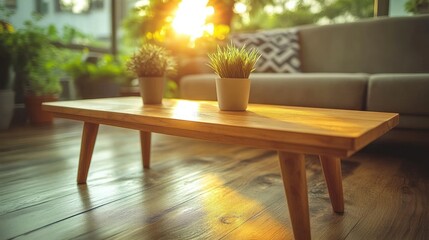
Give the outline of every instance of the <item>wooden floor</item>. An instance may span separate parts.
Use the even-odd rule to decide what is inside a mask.
[[[79,122],[56,120],[54,126],[38,127],[17,127],[0,133],[0,239],[215,239],[292,239],[291,227],[280,175],[276,152],[231,145],[227,145],[154,134],[151,170],[142,170],[138,131],[100,126],[87,186],[75,184],[82,126]],[[342,163],[346,213],[342,215],[333,214],[319,163],[313,155],[306,158],[312,233],[313,239],[429,239],[429,145],[396,143],[383,141],[371,145]]]

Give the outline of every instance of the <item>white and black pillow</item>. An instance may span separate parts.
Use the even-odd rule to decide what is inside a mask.
[[[300,72],[299,46],[298,35],[296,29],[289,29],[281,30],[270,30],[253,33],[245,33],[235,34],[230,37],[233,44],[240,47],[244,45],[248,48],[257,48],[261,54],[261,56],[256,65],[256,72],[291,73]]]

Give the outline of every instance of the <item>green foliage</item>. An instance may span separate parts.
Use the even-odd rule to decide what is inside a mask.
[[[87,49],[82,52],[73,52],[65,62],[63,69],[68,75],[72,77],[77,91],[78,95],[83,98],[111,97],[118,93],[112,91],[118,91],[119,87],[124,84],[128,77],[125,73],[125,68],[121,58],[115,58],[109,54],[104,54],[90,53]]]
[[[22,97],[26,91],[37,95],[58,93],[62,90],[59,87],[59,76],[53,77],[51,69],[47,66],[49,60],[50,61],[58,64],[52,52],[55,48],[51,43],[43,28],[39,27],[33,21],[26,21],[23,28],[18,30],[11,35],[12,47],[11,46],[12,58],[12,63],[15,74],[15,87],[14,89],[18,99]],[[43,79],[44,74],[47,78]]]
[[[59,43],[64,44],[90,44],[96,46],[95,41],[92,37],[85,34],[79,31],[75,28],[68,25],[63,26],[62,31],[62,35],[54,25],[49,25],[49,26],[42,28],[43,27],[38,28],[38,32],[39,31],[48,37],[50,41]]]
[[[355,18],[360,19],[365,18],[369,18],[374,16],[374,0],[361,0],[357,1],[353,0],[337,0],[328,4],[324,3],[319,13],[319,17],[326,17],[331,20],[332,20],[343,15],[349,15]]]
[[[28,73],[33,66],[37,66],[41,53],[45,48],[49,48],[53,47],[50,42],[47,36],[43,34],[39,27],[35,26],[31,21],[27,21],[24,28],[16,31],[13,35],[13,40],[14,64],[14,68],[16,72],[23,72]]]
[[[175,73],[177,64],[174,59],[170,56],[165,48],[152,44],[144,44],[140,49],[131,56],[127,63],[127,69],[138,77],[160,77],[166,75],[170,75]]]
[[[163,40],[160,32],[163,27],[166,26],[167,18],[170,17],[177,7],[180,1],[181,0],[165,0],[161,1],[157,0],[148,0],[148,4],[138,7],[132,8],[123,23],[123,25],[126,31],[125,32],[126,39],[134,41],[132,45],[139,45],[147,41],[147,33],[151,34],[150,40],[158,41],[158,42]]]
[[[39,96],[44,95],[53,95],[61,93],[62,89],[59,80],[62,75],[62,72],[58,65],[58,57],[61,53],[57,50],[53,48],[42,50],[37,62],[32,67],[29,72],[28,79],[27,91],[31,94]]]
[[[178,98],[179,96],[178,90],[178,86],[176,82],[172,80],[168,79],[167,78],[166,85],[167,83],[165,94],[164,92],[164,97],[167,98]]]
[[[10,61],[12,63],[15,74],[14,88],[16,95],[17,102],[22,101],[24,93],[27,92],[38,95],[45,94],[55,94],[61,91],[59,82],[65,68],[64,63],[68,64],[77,58],[75,65],[82,65],[81,57],[69,50],[60,49],[56,46],[71,44],[86,44],[93,43],[91,38],[86,35],[81,33],[74,28],[69,26],[64,27],[61,35],[53,25],[42,27],[38,25],[39,17],[33,16],[32,20],[26,21],[23,28],[11,34],[7,44],[3,44],[3,33],[0,37],[0,52],[5,45],[10,54]],[[124,72],[123,67],[113,62],[113,57],[109,56],[100,60],[97,66],[82,66],[83,70],[80,72],[85,72],[97,79],[107,76],[115,75],[115,79],[120,79],[118,76]],[[8,69],[5,67],[0,67],[0,73],[6,73]],[[0,57],[3,65],[4,59],[7,55],[2,52]],[[0,87],[11,85],[4,82],[2,77]],[[0,12],[3,10],[0,4]]]
[[[10,72],[10,68],[12,64],[13,46],[13,27],[8,23],[4,21],[0,21],[0,77],[0,89],[9,89],[11,80]]]
[[[87,50],[84,50],[83,53],[76,53],[70,54],[70,57],[64,65],[63,70],[70,75],[75,79],[80,79],[84,78],[90,81],[100,81],[111,80],[119,83],[123,80],[124,74],[124,69],[123,64],[119,61],[114,59],[113,55],[107,54],[101,55],[100,59],[94,62],[84,60],[87,56],[89,54]]]
[[[209,65],[215,72],[219,77],[224,78],[248,78],[251,72],[255,70],[255,65],[260,56],[260,55],[256,49],[251,49],[249,50],[244,47],[240,48],[235,47],[232,43],[223,48],[218,47],[216,52],[208,54],[209,60]]]
[[[429,8],[429,0],[408,0],[405,4],[405,8],[407,12],[414,13],[414,14],[418,13],[422,13],[426,11],[426,13],[428,12]]]
[[[124,72],[124,68],[122,64],[118,61],[117,62],[111,54],[104,54],[99,61],[95,64],[88,64],[89,75],[92,76],[97,79],[112,77],[117,82],[121,81],[121,77],[122,77]]]
[[[292,1],[297,4],[292,7],[287,7],[291,0],[247,0],[246,3],[248,10],[245,14],[235,16],[232,26],[233,30],[238,31],[250,31],[262,29],[283,28],[309,24],[314,24],[321,21],[324,23],[332,23],[349,21],[355,19],[368,18],[373,16],[373,0],[315,0],[309,1],[302,0]],[[265,2],[265,4],[254,5],[254,2]],[[269,8],[277,10],[273,12],[267,11]]]
[[[9,17],[14,14],[16,12],[11,8],[9,8],[5,6],[5,1],[0,1],[0,19],[3,21],[9,21],[10,23]]]

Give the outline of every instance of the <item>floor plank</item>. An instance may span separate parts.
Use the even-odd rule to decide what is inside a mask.
[[[56,119],[54,126],[34,127],[17,127],[0,133],[0,239],[70,239],[292,239],[292,232],[276,152],[239,146],[200,141],[157,134],[153,134],[151,169],[142,169],[138,132],[101,125],[95,148],[87,185],[76,185],[76,179],[82,123]],[[369,146],[357,154],[342,162],[345,208],[344,215],[335,214],[332,210],[319,161],[315,156],[306,156],[306,163],[312,232],[313,239],[429,239],[429,170],[429,144],[407,144],[414,136],[410,134],[404,143],[381,141]]]

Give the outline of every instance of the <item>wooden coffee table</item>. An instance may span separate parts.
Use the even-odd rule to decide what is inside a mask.
[[[89,168],[99,125],[103,124],[139,130],[141,139],[143,166],[148,169],[150,165],[150,149],[152,132],[225,143],[246,145],[258,148],[277,150],[295,239],[311,239],[304,153],[319,155],[326,181],[332,205],[334,211],[340,213],[344,211],[340,158],[348,157],[385,133],[398,124],[399,120],[398,114],[388,113],[281,106],[250,104],[246,112],[228,112],[218,110],[217,102],[164,99],[162,105],[143,105],[140,97],[115,98],[70,101],[43,103],[43,109],[52,113],[57,117],[79,120],[84,122],[77,179],[78,184],[86,183]]]

